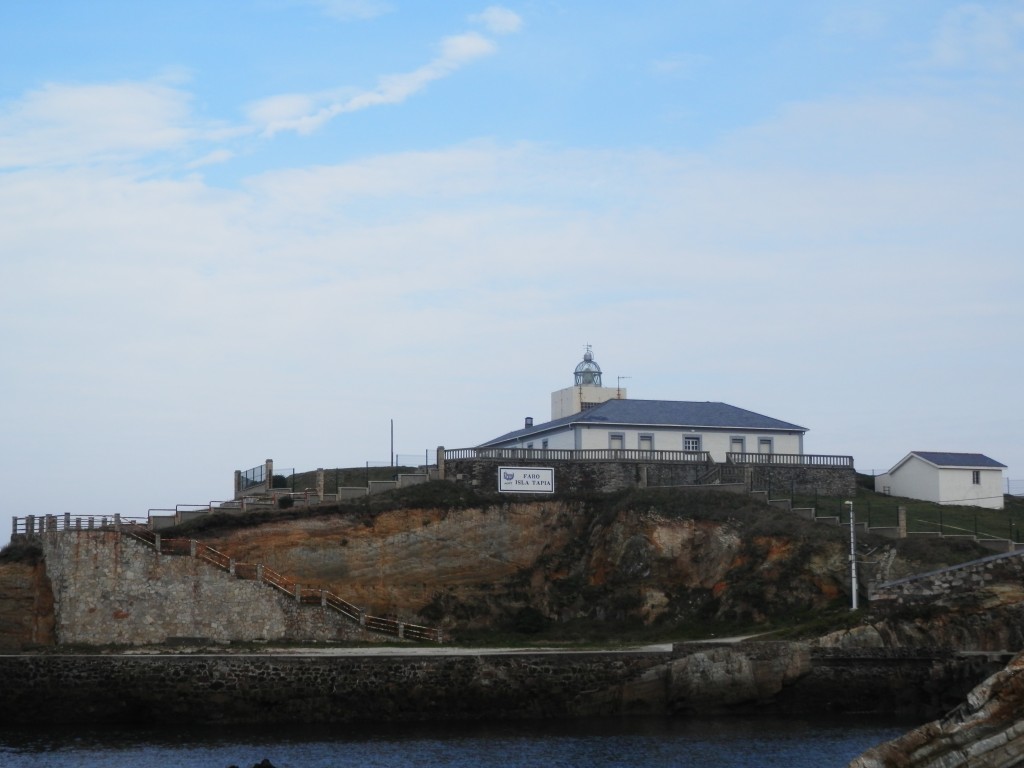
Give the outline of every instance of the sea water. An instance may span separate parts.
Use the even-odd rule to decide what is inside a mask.
[[[675,717],[455,724],[425,724],[379,727],[344,725],[273,729],[176,729],[168,723],[157,729],[47,727],[0,729],[0,767],[5,768],[226,768],[233,765],[248,768],[266,759],[279,768],[422,768],[426,766],[528,768],[681,768],[825,768],[844,765],[873,745],[899,736],[915,724],[853,718],[823,720],[759,718],[700,719]]]

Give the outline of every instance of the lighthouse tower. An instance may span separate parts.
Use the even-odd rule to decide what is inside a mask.
[[[602,387],[602,370],[594,358],[590,345],[588,344],[582,360],[574,370],[574,385],[554,392],[551,396],[551,419],[554,420],[575,414],[612,399],[626,399],[626,390],[619,388]]]

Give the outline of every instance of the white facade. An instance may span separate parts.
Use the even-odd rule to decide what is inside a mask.
[[[1002,471],[1005,466],[980,454],[967,454],[912,452],[886,473],[875,477],[875,491],[889,495],[927,501],[947,505],[977,506],[992,509],[1004,509],[1004,504]]]
[[[722,430],[636,425],[572,424],[548,431],[525,435],[502,442],[501,447],[543,449],[606,450],[610,449],[708,452],[715,462],[725,462],[727,453],[775,453],[801,455],[803,451],[803,434],[742,430]]]

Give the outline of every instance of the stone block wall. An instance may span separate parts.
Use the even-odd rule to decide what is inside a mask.
[[[498,466],[552,467],[555,474],[555,489],[557,493],[608,492],[637,487],[687,486],[696,484],[706,470],[704,465],[698,464],[616,461],[558,461],[535,459],[513,459],[503,462],[475,459],[453,459],[445,461],[445,478],[488,490],[498,490]],[[736,471],[730,472],[730,480],[737,474],[742,476],[748,487],[757,490],[769,487],[781,493],[795,492],[805,494],[816,493],[827,496],[852,496],[856,490],[856,473],[852,467],[735,467]]]
[[[347,654],[341,655],[62,655],[0,656],[0,721],[6,724],[73,723],[214,724],[383,722],[581,717],[614,715],[721,714],[740,712],[811,716],[829,712],[911,713],[933,717],[936,703],[923,689],[960,690],[957,681],[970,677],[951,659],[874,657],[815,659],[802,644],[780,642],[710,646],[685,644],[653,652],[531,653],[527,652],[402,655]]]
[[[906,604],[910,605],[931,603],[938,598],[951,598],[990,589],[996,584],[1003,583],[1018,585],[1024,581],[1024,552],[1015,552],[992,556],[963,565],[955,566],[876,585],[872,588],[871,599],[874,605],[887,600],[896,605]]]
[[[750,467],[752,487],[759,490],[770,489],[772,497],[785,496],[791,493],[809,495],[816,493],[823,496],[836,497],[853,497],[856,492],[856,470],[851,467],[780,466],[760,467]]]
[[[59,644],[110,645],[159,644],[176,637],[201,638],[216,642],[281,641],[381,640],[385,637],[363,631],[356,623],[328,608],[301,604],[268,584],[239,579],[201,560],[186,556],[162,555],[117,532],[51,532],[42,537],[46,564],[53,592],[56,636]]]

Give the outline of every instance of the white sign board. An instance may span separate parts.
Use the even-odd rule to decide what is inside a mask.
[[[499,492],[528,493],[554,493],[554,468],[520,467],[499,467],[499,482],[498,486]]]

